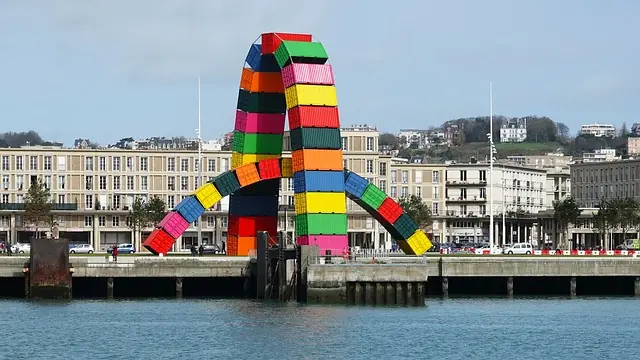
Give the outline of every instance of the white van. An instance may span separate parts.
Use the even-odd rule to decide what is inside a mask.
[[[518,255],[522,255],[524,254],[529,255],[533,253],[533,248],[532,244],[528,243],[515,243],[503,249],[503,254],[507,254],[511,255],[514,254]]]

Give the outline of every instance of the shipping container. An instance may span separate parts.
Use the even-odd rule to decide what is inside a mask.
[[[415,255],[422,255],[427,251],[433,246],[431,242],[427,236],[423,231],[418,229],[407,240],[408,245],[413,249]]]
[[[210,209],[216,203],[222,199],[222,196],[215,186],[211,183],[205,183],[197,189],[194,193],[195,196],[201,204],[205,209]]]
[[[268,196],[231,196],[229,204],[229,215],[246,216],[277,216],[278,212],[278,196],[274,195]]]
[[[235,130],[245,133],[281,134],[285,133],[284,132],[286,114],[273,114],[253,113],[249,113],[239,110],[236,111]]]
[[[238,98],[237,109],[252,113],[285,113],[286,109],[286,102],[285,95],[281,93],[255,93],[240,89]]]
[[[325,106],[334,107],[338,106],[337,94],[335,86],[321,85],[294,85],[285,89],[286,104],[287,110],[297,106],[313,105],[314,106]]]
[[[331,65],[325,64],[326,65],[315,64],[293,63],[283,68],[282,75],[283,86],[287,88],[295,84],[304,84],[327,85],[334,85],[334,77]]]
[[[279,195],[280,185],[280,179],[271,179],[267,180],[262,180],[242,188],[234,192],[231,196],[237,196],[235,195],[244,196],[269,195]]]
[[[197,219],[204,213],[205,209],[201,204],[193,195],[188,195],[190,196],[185,197],[182,201],[175,206],[173,210],[179,213],[187,222],[192,223]]]
[[[275,179],[279,179],[282,177],[281,170],[280,159],[270,159],[268,160],[263,160],[258,163],[258,168],[261,180]]]
[[[281,33],[265,33],[261,35],[262,49],[262,54],[271,54],[275,52],[283,41],[312,42],[312,35],[308,34]]]
[[[342,150],[328,150],[306,149],[304,150],[300,150],[292,151],[292,166],[293,172],[296,172],[306,170],[330,170],[343,171],[343,157]]]
[[[267,231],[271,237],[277,237],[278,216],[269,217],[263,216],[238,216],[232,215],[228,217],[228,234],[241,237],[246,236],[257,236],[257,231]]]
[[[379,209],[383,202],[387,197],[385,193],[377,187],[374,184],[370,183],[365,190],[361,198],[362,201],[374,209]]]
[[[254,72],[254,71],[249,68],[244,67],[242,70],[241,78],[240,83],[240,89],[245,89],[243,90],[251,91],[251,85],[253,80]]]
[[[283,81],[282,77],[280,73],[272,72],[252,72],[252,79],[248,82],[249,88],[243,88],[250,91],[253,93],[284,93],[284,88]]]
[[[342,143],[340,129],[338,128],[333,129],[331,128],[298,128],[290,130],[291,150],[312,149],[322,149],[337,150],[342,149]]]
[[[345,188],[346,192],[350,195],[350,198],[354,197],[358,199],[362,198],[364,192],[368,186],[370,184],[368,180],[362,177],[356,173],[349,171],[348,175],[345,182]]]
[[[397,239],[396,242],[400,248],[405,254],[410,255],[415,255],[415,251],[414,250],[409,244],[407,240],[401,239]]]
[[[324,235],[347,235],[347,214],[302,214],[300,215],[296,215],[296,232],[297,236],[302,236],[311,234]]]
[[[346,213],[346,197],[344,193],[330,192],[305,192],[294,194],[294,203],[296,214],[313,213],[317,213],[330,214],[334,213],[339,214]]]
[[[260,61],[259,71],[262,72],[268,72],[279,73],[281,72],[281,68],[279,64],[278,64],[274,54],[263,54]]]
[[[169,211],[165,216],[157,225],[156,227],[165,230],[172,238],[176,239],[181,236],[184,232],[189,227],[189,223],[178,213],[173,211]]]
[[[387,197],[382,203],[378,210],[381,216],[386,219],[389,223],[393,224],[404,212],[401,206],[391,198]]]
[[[250,154],[246,153],[232,152],[232,168],[236,168],[250,163],[257,162],[262,160],[278,158],[280,157],[280,154]]]
[[[142,245],[148,250],[155,255],[161,254],[166,255],[170,251],[174,244],[176,240],[173,238],[162,229],[154,229],[151,233],[145,240]]]
[[[319,255],[326,255],[327,251],[331,251],[331,254],[334,255],[341,256],[343,252],[348,246],[348,235],[305,235],[303,236],[298,236],[295,242],[299,245],[304,245],[319,246]]]
[[[292,158],[281,158],[280,161],[282,178],[291,178],[293,175]]]
[[[257,240],[255,236],[250,237],[246,237],[228,236],[227,241],[227,256],[247,256],[256,249]]]
[[[339,171],[301,171],[294,174],[293,178],[294,180],[294,193],[311,192],[336,192],[345,193],[345,184],[343,172]]]
[[[408,239],[412,235],[413,235],[418,228],[417,224],[411,219],[407,213],[405,213],[399,217],[393,225],[393,226],[402,237],[404,239]]]
[[[259,44],[253,44],[250,48],[247,56],[245,60],[246,63],[255,71],[259,71],[261,63],[261,45]]]
[[[339,129],[340,125],[338,107],[320,106],[296,106],[288,110],[289,128],[293,130],[300,127],[325,128],[332,128]]]
[[[251,163],[239,167],[234,170],[241,186],[244,187],[255,183],[261,180],[255,163]]]
[[[283,41],[274,53],[276,60],[281,68],[283,68],[291,63],[325,64],[328,60],[328,56],[322,44],[318,42]]]
[[[241,187],[235,174],[236,173],[232,171],[228,171],[221,174],[214,178],[211,182],[215,187],[222,197],[226,196],[232,193],[237,190]]]
[[[271,154],[278,155],[282,153],[283,139],[283,134],[268,134],[248,133],[244,133],[234,130],[232,146],[232,151],[245,154]]]

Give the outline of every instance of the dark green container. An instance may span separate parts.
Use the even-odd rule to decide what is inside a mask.
[[[233,143],[232,150],[238,152],[245,154],[281,154],[283,145],[283,134],[267,134],[247,133],[243,133],[239,131],[234,131]]]
[[[396,230],[405,240],[412,236],[415,231],[419,229],[417,225],[412,218],[411,219],[407,213],[403,213],[396,221],[393,226]]]
[[[347,214],[325,214],[309,213],[307,214],[296,215],[296,236],[313,235],[347,235]]]
[[[236,191],[241,187],[237,178],[234,171],[226,171],[215,178],[209,183],[212,183],[223,197],[228,195]]]
[[[300,63],[325,64],[328,60],[328,56],[322,44],[318,42],[282,41],[278,48],[274,54],[277,61],[281,68],[283,68],[291,62]]]
[[[292,150],[309,149],[327,149],[338,150],[342,148],[340,129],[326,128],[297,128],[290,131],[291,141],[291,146]]]
[[[285,113],[286,109],[286,101],[284,93],[254,93],[240,89],[238,98],[237,109],[254,113]]]
[[[373,184],[369,184],[362,195],[361,200],[372,208],[378,210],[384,201],[387,195],[380,189]]]

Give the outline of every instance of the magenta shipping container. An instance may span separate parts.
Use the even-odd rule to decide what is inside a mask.
[[[285,118],[285,114],[252,113],[248,113],[237,109],[236,115],[235,130],[246,133],[277,134],[281,134],[284,130]]]
[[[158,223],[157,227],[165,230],[172,238],[176,239],[182,235],[186,231],[190,224],[178,213],[172,211],[167,213],[163,219]]]
[[[328,85],[334,85],[334,78],[331,65],[310,64],[298,63],[292,63],[284,68],[282,71],[282,76],[285,89],[295,84],[305,84]]]
[[[326,254],[326,250],[332,250],[332,255],[336,255],[340,256],[348,245],[348,239],[347,235],[306,235],[297,237],[297,245],[317,245],[319,248],[319,254],[322,255]]]

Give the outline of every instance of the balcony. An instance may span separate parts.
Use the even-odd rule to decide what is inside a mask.
[[[447,182],[446,180],[446,185],[451,187],[458,186],[486,186],[487,182],[483,180],[478,180],[462,181],[454,180],[452,181],[448,180]]]
[[[449,197],[445,199],[446,202],[457,203],[475,203],[473,202],[483,203],[487,201],[487,199],[482,197],[476,196],[471,196],[467,197]]]
[[[78,204],[74,203],[52,203],[52,211],[74,211],[78,210]],[[24,203],[0,203],[0,211],[24,211]]]

